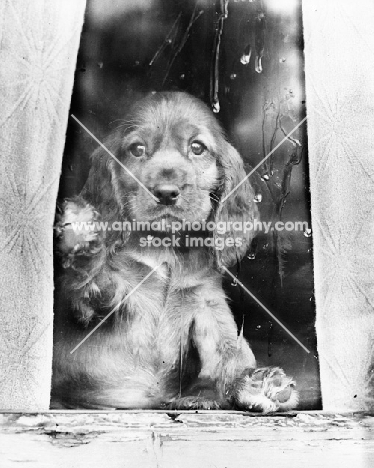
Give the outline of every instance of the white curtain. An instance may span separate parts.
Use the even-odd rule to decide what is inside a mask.
[[[51,373],[53,306],[53,267],[52,230],[74,73],[85,7],[85,0],[1,0],[0,5],[0,409],[30,411],[48,410],[49,405]]]
[[[314,246],[315,284],[317,311],[317,334],[320,363],[323,406],[324,410],[361,410],[373,407],[373,384],[371,379],[374,330],[374,142],[374,2],[370,0],[303,0],[309,155]]]

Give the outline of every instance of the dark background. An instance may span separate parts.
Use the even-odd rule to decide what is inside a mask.
[[[131,0],[122,1],[89,0],[78,59],[71,110],[100,140],[117,127],[132,102],[150,91],[171,90],[186,90],[213,106],[214,89],[218,92],[220,110],[216,114],[234,145],[241,153],[248,171],[259,163],[305,116],[305,106],[301,0],[249,0],[228,2],[227,18],[223,19],[225,1],[207,0]],[[312,239],[309,232],[282,231],[258,236],[244,260],[232,270],[251,292],[273,312],[311,352],[307,353],[238,286],[229,277],[224,282],[239,329],[244,322],[244,333],[251,344],[259,364],[281,366],[296,379],[301,395],[301,408],[321,408],[316,346],[312,259]],[[263,221],[310,221],[306,127],[305,123],[291,135],[301,143],[287,140],[250,177]],[[59,195],[59,200],[79,193],[86,179],[90,165],[89,156],[98,144],[71,119],[68,128]],[[256,72],[256,55],[260,55],[263,48],[262,73]],[[216,52],[218,38],[220,42],[219,57]],[[240,62],[244,53],[247,63]]]

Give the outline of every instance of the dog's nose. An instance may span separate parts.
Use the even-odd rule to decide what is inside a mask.
[[[176,204],[180,194],[180,190],[179,190],[178,186],[171,184],[159,184],[161,185],[157,185],[154,189],[154,194],[158,199],[160,204],[165,205],[172,205]]]

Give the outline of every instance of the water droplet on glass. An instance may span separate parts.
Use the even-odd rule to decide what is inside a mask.
[[[282,63],[286,62],[286,58],[285,57],[281,57],[279,60],[280,63]]]
[[[307,237],[311,237],[312,235],[312,229],[308,228],[304,230],[304,236]]]
[[[270,178],[268,173],[264,173],[261,178],[261,180],[266,181],[268,181]]]
[[[213,112],[215,113],[219,113],[220,109],[220,105],[218,101],[214,101],[216,102],[213,102],[212,107]]]
[[[262,58],[258,56],[256,56],[255,65],[255,71],[260,74],[260,72],[261,74],[263,70],[262,67]]]
[[[230,75],[230,79],[233,80],[237,78],[237,74],[233,73]]]
[[[255,253],[249,253],[247,257],[249,260],[254,260],[256,257]]]
[[[249,43],[245,48],[243,52],[243,55],[241,56],[240,61],[243,65],[247,65],[250,61],[251,56],[252,52],[251,46]]]
[[[260,194],[256,194],[254,198],[254,202],[259,203],[261,203],[262,199],[262,194],[258,193]]]
[[[246,55],[242,55],[242,58],[241,56],[240,61],[243,65],[247,65],[250,61],[250,56]]]

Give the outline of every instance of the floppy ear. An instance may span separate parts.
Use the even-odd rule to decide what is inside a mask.
[[[254,191],[247,178],[243,183],[246,176],[243,164],[242,158],[234,147],[225,140],[221,148],[220,160],[222,175],[222,181],[220,197],[220,201],[216,210],[215,217],[216,229],[214,233],[215,245],[224,246],[222,250],[216,250],[218,267],[223,266],[229,267],[234,264],[244,256],[255,234],[253,227],[254,220],[259,218],[258,210],[254,200]]]
[[[108,222],[112,229],[106,231],[105,236],[107,244],[122,243],[127,239],[129,233],[118,229],[113,229],[114,223],[121,223],[127,219],[126,212],[126,191],[123,180],[119,176],[120,171],[123,170],[119,164],[115,160],[104,148],[100,147],[94,151],[92,158],[92,164],[89,175],[80,195],[96,209],[100,215],[102,222]],[[121,146],[121,139],[117,136],[113,135],[104,141],[105,147],[113,154],[118,157]]]

